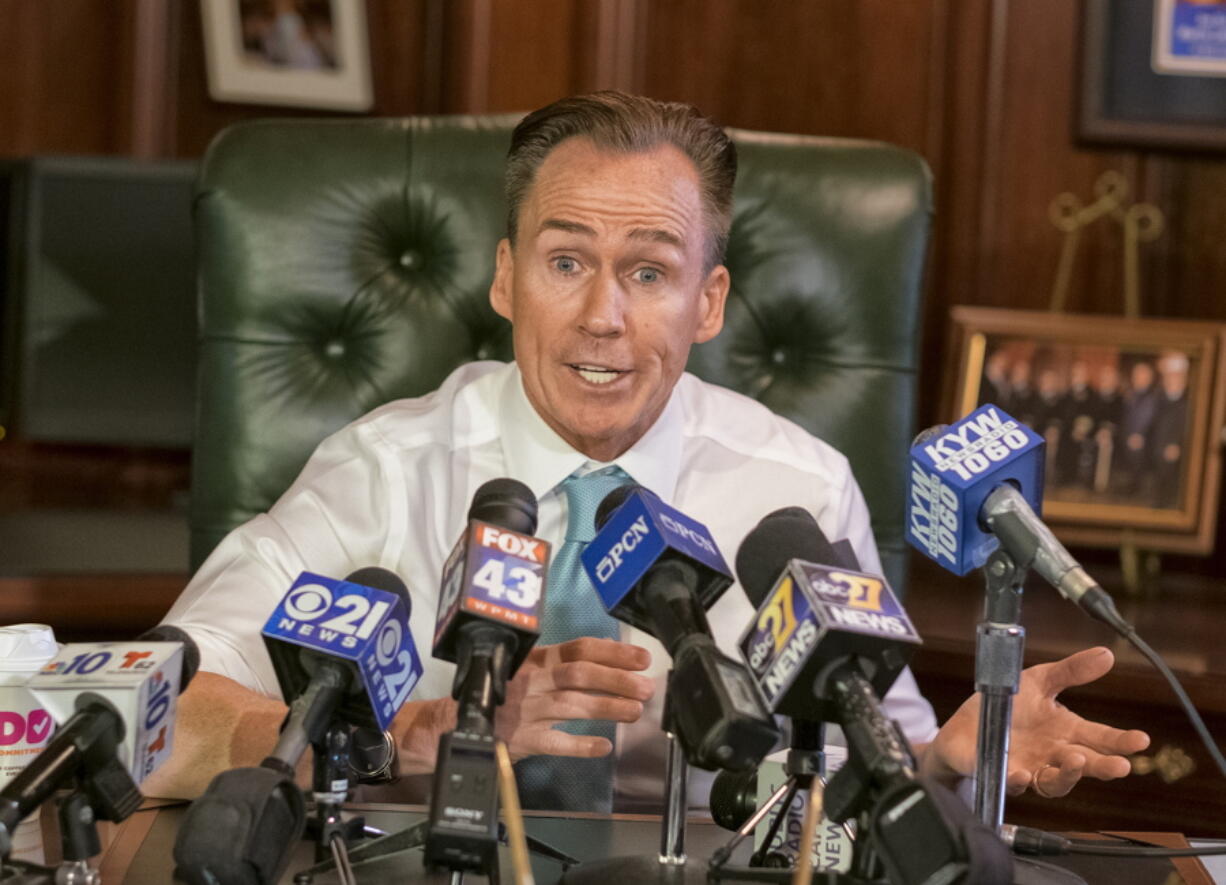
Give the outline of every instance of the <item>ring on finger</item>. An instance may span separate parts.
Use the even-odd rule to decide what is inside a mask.
[[[1036,794],[1041,797],[1047,799],[1057,798],[1055,794],[1048,793],[1043,790],[1040,784],[1040,777],[1045,770],[1050,768],[1054,769],[1058,767],[1050,763],[1045,763],[1033,772],[1031,779],[1031,787]]]

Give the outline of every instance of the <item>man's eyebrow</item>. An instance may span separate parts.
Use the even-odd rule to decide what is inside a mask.
[[[655,242],[673,246],[679,249],[684,249],[685,245],[683,240],[680,236],[662,228],[634,228],[627,234],[627,238],[631,240]],[[594,228],[582,223],[561,218],[547,218],[540,224],[540,231],[555,230],[594,238],[597,234]]]
[[[683,239],[670,231],[659,228],[636,228],[629,232],[628,239],[635,240],[644,240],[673,246],[684,251],[685,245]]]
[[[564,232],[592,237],[596,237],[596,231],[589,226],[578,222],[557,218],[547,218],[540,224],[540,231],[551,230],[559,230]]]

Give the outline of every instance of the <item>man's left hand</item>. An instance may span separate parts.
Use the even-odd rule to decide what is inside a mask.
[[[1028,787],[1047,799],[1066,795],[1083,776],[1106,780],[1124,776],[1131,770],[1127,755],[1137,753],[1149,746],[1149,736],[1140,730],[1122,730],[1081,718],[1056,699],[1065,688],[1089,683],[1108,673],[1115,660],[1109,649],[1100,647],[1084,650],[1056,662],[1037,665],[1022,672],[1018,693],[1014,697],[1006,787],[1011,796],[1023,793]],[[936,776],[974,775],[980,699],[978,692],[966,701],[943,726],[932,743],[921,751],[921,769]]]

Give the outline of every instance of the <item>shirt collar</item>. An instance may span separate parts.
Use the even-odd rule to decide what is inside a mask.
[[[604,466],[571,447],[543,419],[528,400],[518,366],[512,363],[500,399],[500,425],[502,449],[508,475],[525,483],[540,499],[576,470]],[[670,502],[675,492],[680,465],[683,417],[681,405],[675,387],[663,412],[652,426],[632,447],[611,463],[618,465],[638,483],[652,491],[666,502]]]

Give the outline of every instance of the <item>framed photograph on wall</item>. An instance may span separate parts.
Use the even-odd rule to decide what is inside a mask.
[[[373,103],[369,49],[364,0],[200,0],[210,95],[217,101],[293,106],[358,112],[369,110]]]
[[[1080,97],[1077,125],[1079,139],[1090,142],[1166,148],[1226,150],[1226,3],[1216,0],[1083,0]]]
[[[1144,549],[1203,554],[1212,550],[1217,514],[1226,385],[1226,324],[958,307],[952,311],[957,361],[950,419],[960,418],[982,403],[993,403],[1046,439],[1044,518],[1063,540],[1094,546],[1117,546],[1127,539]]]

